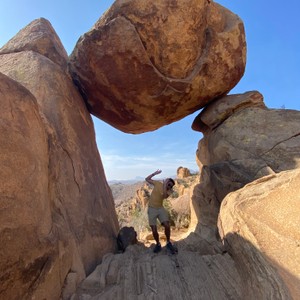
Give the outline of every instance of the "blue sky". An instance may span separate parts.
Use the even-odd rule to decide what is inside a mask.
[[[299,16],[300,6],[298,0],[291,0],[286,2],[253,0],[249,1],[237,0],[222,0],[216,1],[241,17],[245,24],[247,45],[247,62],[245,75],[238,84],[230,93],[242,93],[252,90],[259,90],[264,96],[266,105],[270,108],[300,109],[300,20]],[[198,170],[195,160],[195,153],[198,142],[202,137],[201,133],[192,131],[191,126],[194,118],[198,113],[192,115],[172,124],[161,128],[153,132],[138,135],[126,134],[119,131],[98,119],[94,118],[97,142],[104,167],[107,179],[131,179],[139,176],[144,177],[157,169],[162,169],[161,177],[174,176],[178,167],[183,166],[196,171]],[[85,1],[54,0],[50,1],[24,0],[0,0],[0,48],[21,29],[36,18],[43,17],[49,20],[60,38],[68,53],[71,53],[80,35],[88,31],[114,1],[94,0]]]

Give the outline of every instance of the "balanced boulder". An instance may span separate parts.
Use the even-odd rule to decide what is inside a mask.
[[[243,23],[239,17],[218,4],[206,0],[172,1],[161,0],[157,1],[141,0],[122,1],[117,0],[107,12],[98,21],[91,30],[80,38],[70,58],[70,71],[74,81],[78,85],[91,113],[120,130],[129,133],[141,133],[154,130],[178,120],[198,110],[217,97],[227,94],[239,81],[243,75],[246,61],[246,47]]]

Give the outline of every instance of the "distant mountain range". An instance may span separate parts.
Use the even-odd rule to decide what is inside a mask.
[[[114,179],[112,180],[108,180],[108,183],[109,185],[118,184],[118,183],[126,185],[127,184],[134,184],[136,183],[145,181],[145,178],[140,176],[136,176],[134,179],[122,180],[118,180]],[[191,174],[195,174],[199,173],[199,171],[191,170],[190,169]],[[174,179],[178,176],[175,175],[173,176],[170,177]],[[158,178],[159,181],[162,178]]]
[[[123,180],[108,180],[108,184],[111,185],[120,183],[121,184],[132,184],[143,181],[146,179],[140,176],[138,176],[133,179]]]

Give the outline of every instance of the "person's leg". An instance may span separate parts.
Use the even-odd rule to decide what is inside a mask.
[[[165,233],[167,241],[166,247],[167,247],[172,254],[175,254],[176,253],[176,249],[172,244],[170,240],[170,234],[171,232],[170,225],[169,221],[165,221],[162,225],[163,225],[165,229]]]
[[[169,216],[167,210],[163,207],[162,206],[159,210],[159,213],[158,218],[162,225],[164,226],[165,234],[168,243],[169,242],[170,242],[171,229],[170,228]]]
[[[170,238],[171,232],[170,225],[169,221],[166,221],[161,224],[164,226],[165,234],[167,242],[170,242]]]
[[[159,235],[157,230],[157,226],[155,225],[151,225],[152,233],[154,238],[156,242],[156,244],[153,250],[154,253],[157,253],[161,251],[161,245],[159,241]]]
[[[153,251],[156,253],[160,251],[161,250],[161,246],[159,240],[159,235],[158,233],[156,224],[157,220],[157,209],[156,209],[149,207],[148,210],[148,214],[149,224],[151,228],[153,236],[156,242],[156,245]]]
[[[159,243],[159,235],[157,230],[157,226],[155,225],[150,225],[152,232],[154,238],[157,244]]]
[[[167,240],[167,244],[166,246],[172,254],[174,254],[176,253],[176,249],[172,244],[170,240],[171,232],[170,224],[169,219],[169,217],[167,212],[163,207],[160,213],[159,218],[161,222],[161,223],[164,227],[165,231],[165,235]]]

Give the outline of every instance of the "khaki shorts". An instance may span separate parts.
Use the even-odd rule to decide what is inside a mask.
[[[150,226],[157,225],[157,220],[158,218],[161,224],[167,221],[169,221],[168,213],[164,207],[157,208],[149,207],[148,208],[148,216],[149,224]]]

